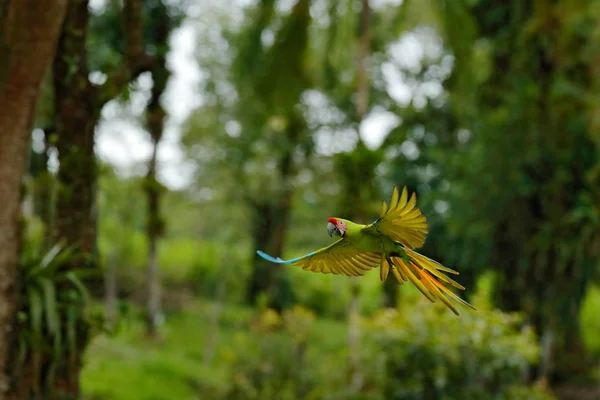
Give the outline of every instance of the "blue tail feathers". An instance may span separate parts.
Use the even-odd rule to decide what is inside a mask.
[[[303,256],[288,260],[284,260],[280,258],[279,257],[275,258],[259,250],[257,250],[257,254],[266,260],[274,263],[283,264],[290,264],[300,260],[311,256],[317,253],[316,251],[310,253]]]
[[[263,258],[264,259],[271,262],[278,263],[287,263],[284,259],[283,261],[280,257],[275,258],[259,250],[257,250],[257,254]]]

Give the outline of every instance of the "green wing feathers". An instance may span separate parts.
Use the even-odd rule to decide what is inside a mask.
[[[409,199],[406,187],[405,186],[400,195],[396,186],[394,187],[393,193],[389,206],[384,200],[382,203],[382,208],[379,219],[367,228],[371,232],[388,236],[395,241],[400,243],[405,247],[413,249],[423,246],[428,230],[426,218],[416,206],[416,194],[413,192]]]

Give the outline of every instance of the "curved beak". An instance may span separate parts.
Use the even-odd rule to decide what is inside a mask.
[[[338,230],[335,224],[329,222],[327,226],[327,230],[330,237]]]

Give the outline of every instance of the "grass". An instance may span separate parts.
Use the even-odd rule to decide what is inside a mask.
[[[160,339],[152,340],[145,337],[143,324],[138,320],[126,321],[117,334],[111,337],[105,336],[96,337],[88,351],[86,362],[82,377],[82,388],[86,399],[121,400],[147,399],[151,400],[174,399],[198,399],[200,392],[219,388],[225,378],[225,369],[217,365],[205,365],[203,361],[204,349],[208,332],[210,314],[207,303],[195,302],[184,310],[168,317],[168,323],[162,327]],[[236,326],[241,326],[249,317],[249,310],[228,306],[223,315],[223,322],[217,347],[217,352],[222,351],[232,339],[237,330]]]
[[[211,399],[211,393],[216,393],[223,388],[227,377],[226,361],[233,346],[243,345],[245,336],[253,334],[247,331],[251,318],[257,314],[252,309],[229,304],[224,307],[212,365],[204,364],[204,352],[208,337],[212,310],[211,302],[196,300],[181,311],[167,316],[167,323],[161,328],[161,337],[156,340],[146,338],[141,320],[131,318],[124,323],[115,336],[100,336],[94,339],[88,351],[81,380],[85,400],[162,400]],[[342,348],[346,340],[346,328],[343,322],[325,319],[320,319],[315,322],[312,333],[329,332],[324,337],[320,348],[324,351],[334,351]]]

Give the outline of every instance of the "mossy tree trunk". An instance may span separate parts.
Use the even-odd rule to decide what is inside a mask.
[[[101,86],[94,85],[89,79],[89,69],[86,49],[89,20],[88,0],[72,0],[69,4],[54,62],[54,89],[55,123],[57,140],[55,144],[59,154],[59,162],[57,203],[54,240],[63,240],[72,245],[78,245],[80,250],[88,255],[83,266],[81,260],[74,261],[68,268],[98,268],[98,258],[96,242],[96,191],[98,172],[94,149],[96,128],[103,105],[124,91],[128,83],[134,81],[141,73],[150,69],[155,59],[144,54],[142,28],[142,0],[125,0],[123,11],[127,43],[127,53],[122,55],[125,61],[115,71],[109,71],[107,82]],[[82,365],[82,356],[89,340],[89,325],[80,317],[77,330],[77,345],[76,354],[60,368],[50,393],[73,399],[79,397],[79,375]],[[93,294],[102,293],[102,279],[87,281]]]

